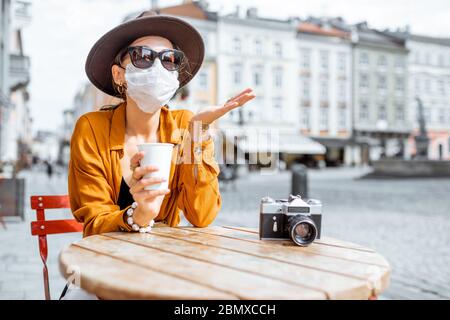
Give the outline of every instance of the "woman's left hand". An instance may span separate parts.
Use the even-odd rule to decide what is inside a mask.
[[[210,124],[230,111],[234,109],[242,106],[249,101],[255,98],[255,93],[254,95],[252,88],[248,88],[243,91],[237,95],[229,99],[226,103],[221,106],[214,106],[207,108],[193,116],[191,120],[193,122],[201,122],[201,124]]]

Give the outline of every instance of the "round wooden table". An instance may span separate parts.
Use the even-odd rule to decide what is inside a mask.
[[[390,266],[384,258],[373,250],[351,243],[329,238],[319,240],[307,247],[296,246],[290,240],[274,241],[260,241],[257,229],[230,227],[219,227],[197,228],[187,227],[171,228],[163,225],[154,228],[150,234],[128,233],[110,233],[88,237],[72,244],[60,253],[60,270],[65,277],[79,282],[79,286],[103,299],[368,299],[377,297],[389,284]]]

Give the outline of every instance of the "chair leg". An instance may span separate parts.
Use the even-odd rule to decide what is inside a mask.
[[[48,254],[48,249],[46,236],[45,235],[41,235],[38,239],[39,243],[40,256],[44,266],[43,269],[44,288],[45,298],[47,300],[51,300],[49,284],[48,268],[46,263]]]
[[[44,264],[43,271],[44,285],[45,299],[47,300],[51,300],[50,292],[49,281],[48,273],[48,269],[46,264]]]

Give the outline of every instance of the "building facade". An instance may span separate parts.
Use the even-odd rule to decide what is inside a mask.
[[[414,132],[409,141],[409,147],[413,157],[415,153],[415,144],[413,138],[418,130],[417,97],[421,100],[424,107],[424,115],[429,138],[430,142],[428,152],[428,158],[434,160],[450,160],[450,39],[438,38],[415,35],[407,35],[407,46],[410,51],[409,64],[410,83],[409,84],[410,97],[409,98],[410,120],[413,124]]]
[[[359,163],[368,164],[383,157],[397,157],[404,158],[408,156],[407,145],[412,126],[410,120],[408,104],[409,97],[408,86],[408,51],[406,47],[405,40],[388,33],[369,28],[366,22],[345,28],[352,32],[353,54],[352,68],[353,72],[353,84],[352,88],[353,96],[353,163]]]
[[[297,36],[298,50],[298,61],[297,65],[299,86],[298,105],[300,109],[300,115],[299,120],[302,134],[313,138],[325,146],[327,151],[325,157],[326,165],[335,165],[350,164],[352,158],[348,147],[352,133],[352,48],[350,38],[350,33],[332,27],[326,20],[309,19],[299,23]]]
[[[325,153],[325,147],[301,134],[300,111],[298,106],[299,96],[297,25],[298,21],[294,19],[283,20],[269,19],[258,16],[256,8],[248,8],[244,14],[237,8],[236,12],[218,17],[218,37],[219,41],[217,62],[218,70],[218,101],[222,103],[248,87],[253,88],[256,98],[247,103],[245,107],[233,110],[221,119],[219,124],[225,135],[227,141],[234,140],[247,159],[249,164],[271,164],[278,159],[278,155],[288,165],[293,161],[305,155],[312,156]]]
[[[29,99],[28,85],[30,80],[30,61],[29,57],[25,55],[24,45],[22,41],[22,32],[29,24],[31,19],[30,10],[30,2],[15,0],[13,1],[1,0],[0,37],[0,135],[0,162],[20,167],[28,165],[31,159],[31,151],[30,146],[32,142],[31,126],[32,122],[28,103]]]

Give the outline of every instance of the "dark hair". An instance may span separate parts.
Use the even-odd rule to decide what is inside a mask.
[[[188,59],[185,54],[180,68],[178,72],[179,72],[179,79],[183,74],[192,75],[191,72],[190,64]],[[122,62],[127,53],[128,47],[130,46],[126,46],[120,50],[114,59],[111,65],[111,67],[114,65],[122,66]],[[125,88],[125,89],[121,94],[119,91],[119,87],[115,82],[113,76],[112,78],[112,85],[116,93],[116,97],[120,98],[125,101],[126,101],[126,84],[124,84]],[[183,51],[176,45],[174,45],[174,48],[178,50]],[[181,88],[180,87],[174,95],[175,96]]]

